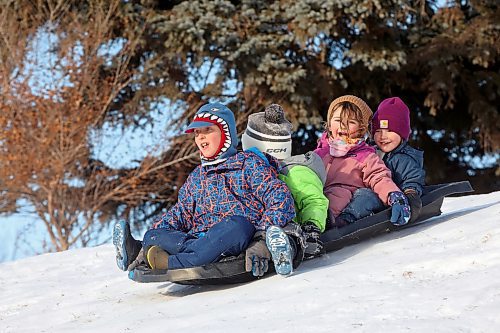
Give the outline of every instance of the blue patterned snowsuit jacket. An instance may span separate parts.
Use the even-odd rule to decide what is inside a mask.
[[[277,171],[253,153],[239,152],[220,164],[214,165],[198,166],[189,176],[179,192],[178,202],[154,224],[153,228],[164,228],[176,230],[196,235],[205,232],[213,225],[230,216],[238,215],[245,216],[259,230],[263,230],[270,225],[283,226],[295,217],[295,212],[293,199],[285,183],[277,178]]]

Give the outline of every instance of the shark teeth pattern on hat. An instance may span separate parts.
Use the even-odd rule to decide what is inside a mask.
[[[210,120],[208,121],[218,126],[223,134],[222,136],[225,140],[222,145],[219,152],[215,155],[209,158],[202,156],[203,160],[212,161],[216,160],[231,147],[231,136],[228,124],[224,119],[214,114],[210,113],[200,113],[195,115],[193,121],[205,121]]]

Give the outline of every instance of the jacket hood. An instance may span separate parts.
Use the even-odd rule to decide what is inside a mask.
[[[292,156],[282,161],[281,162],[281,173],[286,175],[292,167],[299,165],[305,166],[309,168],[315,172],[320,179],[324,185],[326,181],[326,174],[325,167],[321,158],[317,153],[311,151],[305,154]]]

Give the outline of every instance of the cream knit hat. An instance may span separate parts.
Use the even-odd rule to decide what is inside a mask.
[[[333,111],[334,107],[340,103],[345,102],[349,102],[357,106],[361,111],[363,119],[363,126],[369,129],[370,119],[374,113],[372,111],[365,101],[358,97],[353,95],[345,95],[335,99],[330,105],[328,111],[327,120],[328,125],[333,115]]]

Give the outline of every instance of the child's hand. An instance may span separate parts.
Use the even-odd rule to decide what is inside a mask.
[[[414,221],[419,217],[422,206],[422,202],[420,197],[418,193],[414,190],[412,189],[408,189],[404,191],[404,192],[408,200],[410,208],[411,213],[411,217],[410,222]]]
[[[268,263],[271,257],[271,255],[266,245],[265,238],[265,232],[261,231],[257,231],[254,237],[252,242],[247,249],[245,255],[245,270],[248,272],[252,271],[253,276],[257,277],[262,276],[267,272],[268,268]]]
[[[127,271],[131,271],[135,269],[138,266],[145,263],[145,260],[143,248],[141,248],[141,249],[137,256],[131,264],[127,267]]]
[[[410,208],[408,201],[405,195],[401,192],[390,192],[388,202],[391,207],[392,205],[392,212],[390,222],[397,226],[401,226],[407,224],[410,219],[411,215]]]

